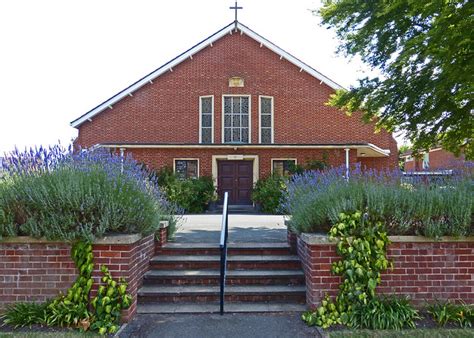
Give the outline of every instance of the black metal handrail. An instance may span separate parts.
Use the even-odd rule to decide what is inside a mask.
[[[228,229],[228,192],[225,192],[224,196],[224,200],[221,226],[220,247],[220,314],[223,315],[224,313],[224,299],[225,285],[227,265],[227,251]]]

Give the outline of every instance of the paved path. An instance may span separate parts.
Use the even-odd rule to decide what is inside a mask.
[[[287,234],[283,216],[267,215],[241,215],[229,215],[229,242],[256,242],[260,243],[265,242],[286,242],[286,238]],[[175,241],[179,243],[219,243],[222,215],[185,215],[181,226],[176,233]]]
[[[269,313],[265,314],[225,314],[224,316],[207,314],[203,315],[137,315],[134,320],[126,326],[119,336],[124,338],[129,337],[188,338],[241,338],[254,337],[258,338],[277,337],[285,338],[308,337],[321,337],[316,328],[306,326],[302,321],[299,314],[286,314],[282,313],[274,314]]]

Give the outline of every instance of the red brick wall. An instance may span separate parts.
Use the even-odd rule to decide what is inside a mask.
[[[122,313],[122,321],[128,322],[135,314],[137,310],[137,292],[142,283],[143,276],[149,267],[149,259],[153,256],[155,247],[154,235],[150,235],[133,244],[115,245],[99,245],[97,244],[93,246],[93,250],[96,264],[94,272],[94,277],[95,283],[92,294],[95,295],[102,276],[100,272],[100,267],[103,263],[108,267],[111,273],[114,278],[124,278],[128,283],[127,291],[133,297],[132,305]]]
[[[222,94],[251,94],[251,143],[258,143],[258,95],[274,96],[274,127],[276,144],[355,143],[372,143],[382,148],[392,150],[391,161],[362,159],[369,165],[376,163],[379,167],[388,164],[395,166],[397,153],[396,143],[391,135],[384,131],[374,134],[374,125],[361,122],[359,113],[349,117],[340,111],[325,104],[334,90],[284,59],[245,35],[235,34],[226,36],[182,63],[173,68],[173,72],[166,73],[129,96],[92,118],[92,122],[87,121],[80,126],[77,144],[86,147],[99,143],[199,143],[199,96],[214,95],[215,118],[214,125],[215,143],[221,143],[222,115]],[[228,88],[228,79],[234,76],[242,77],[245,81],[244,88]],[[175,150],[174,155],[181,154],[181,150]]]
[[[298,164],[304,164],[306,161],[314,159],[322,159],[324,151],[316,149],[239,149],[181,149],[177,150],[171,149],[153,149],[129,149],[126,153],[131,153],[136,160],[141,161],[148,164],[150,168],[158,169],[164,166],[168,166],[173,168],[173,158],[199,158],[199,170],[200,176],[212,176],[212,155],[231,155],[235,154],[244,155],[257,155],[259,160],[259,169],[260,177],[268,176],[271,172],[271,168],[272,158],[296,158]],[[329,164],[335,166],[342,166],[345,162],[345,152],[342,150],[330,150],[326,151]],[[353,165],[357,159],[355,150],[351,150],[350,155],[350,161]]]
[[[432,301],[444,299],[463,300],[467,303],[474,303],[474,241],[456,242],[395,242],[391,244],[387,256],[394,261],[394,270],[383,273],[381,285],[376,289],[379,294],[391,294],[409,296],[415,304],[420,304],[425,301]],[[330,272],[332,262],[338,261],[341,257],[336,253],[335,244],[330,243],[316,244],[309,245],[299,238],[298,243],[298,253],[301,259],[305,272],[307,289],[306,294],[308,307],[317,307],[325,294],[336,295],[341,279]]]
[[[33,243],[29,244],[9,243],[0,243],[0,308],[6,304],[18,301],[44,301],[57,295],[59,291],[65,292],[76,278],[76,271],[75,266],[70,257],[70,245],[62,243]]]
[[[70,245],[63,243],[44,242],[34,243],[0,243],[0,309],[7,304],[19,301],[34,301],[43,302],[58,295],[59,291],[66,292],[77,277],[77,272],[74,264],[70,256]],[[114,278],[124,277],[128,283],[128,292],[133,296],[133,302],[131,307],[123,313],[123,320],[128,321],[136,311],[137,292],[142,280],[143,275],[148,268],[149,260],[154,252],[154,236],[150,235],[132,244],[94,244],[93,248],[95,267],[93,274],[95,283],[91,295],[95,296],[102,274],[99,267],[103,264],[107,265]]]
[[[453,154],[443,149],[438,150],[430,151],[429,156],[429,165],[431,170],[438,169],[443,169],[452,168],[457,166],[463,163],[465,157],[457,157]]]
[[[429,151],[429,169],[427,170],[449,169],[461,166],[466,162],[463,155],[456,157],[454,154],[443,149],[437,149]],[[417,159],[415,158],[411,161],[405,161],[405,171],[419,171],[423,170],[422,163],[422,159]]]
[[[410,161],[405,161],[405,165],[404,167],[405,171],[418,171],[422,170],[422,161],[420,160],[414,159]]]

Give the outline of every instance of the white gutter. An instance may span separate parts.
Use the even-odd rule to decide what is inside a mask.
[[[390,154],[390,150],[381,148],[369,143],[365,145],[361,144],[351,145],[352,144],[340,145],[312,145],[298,144],[292,145],[286,144],[282,145],[276,144],[149,144],[117,143],[115,144],[97,144],[91,147],[92,149],[99,148],[117,148],[140,149],[231,149],[235,150],[242,149],[345,149],[369,149],[381,155],[380,157],[388,157]]]

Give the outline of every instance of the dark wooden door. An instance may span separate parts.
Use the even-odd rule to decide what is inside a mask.
[[[225,191],[229,193],[229,204],[234,205],[252,205],[251,194],[253,186],[253,161],[218,161],[218,191],[220,202],[222,204]]]

